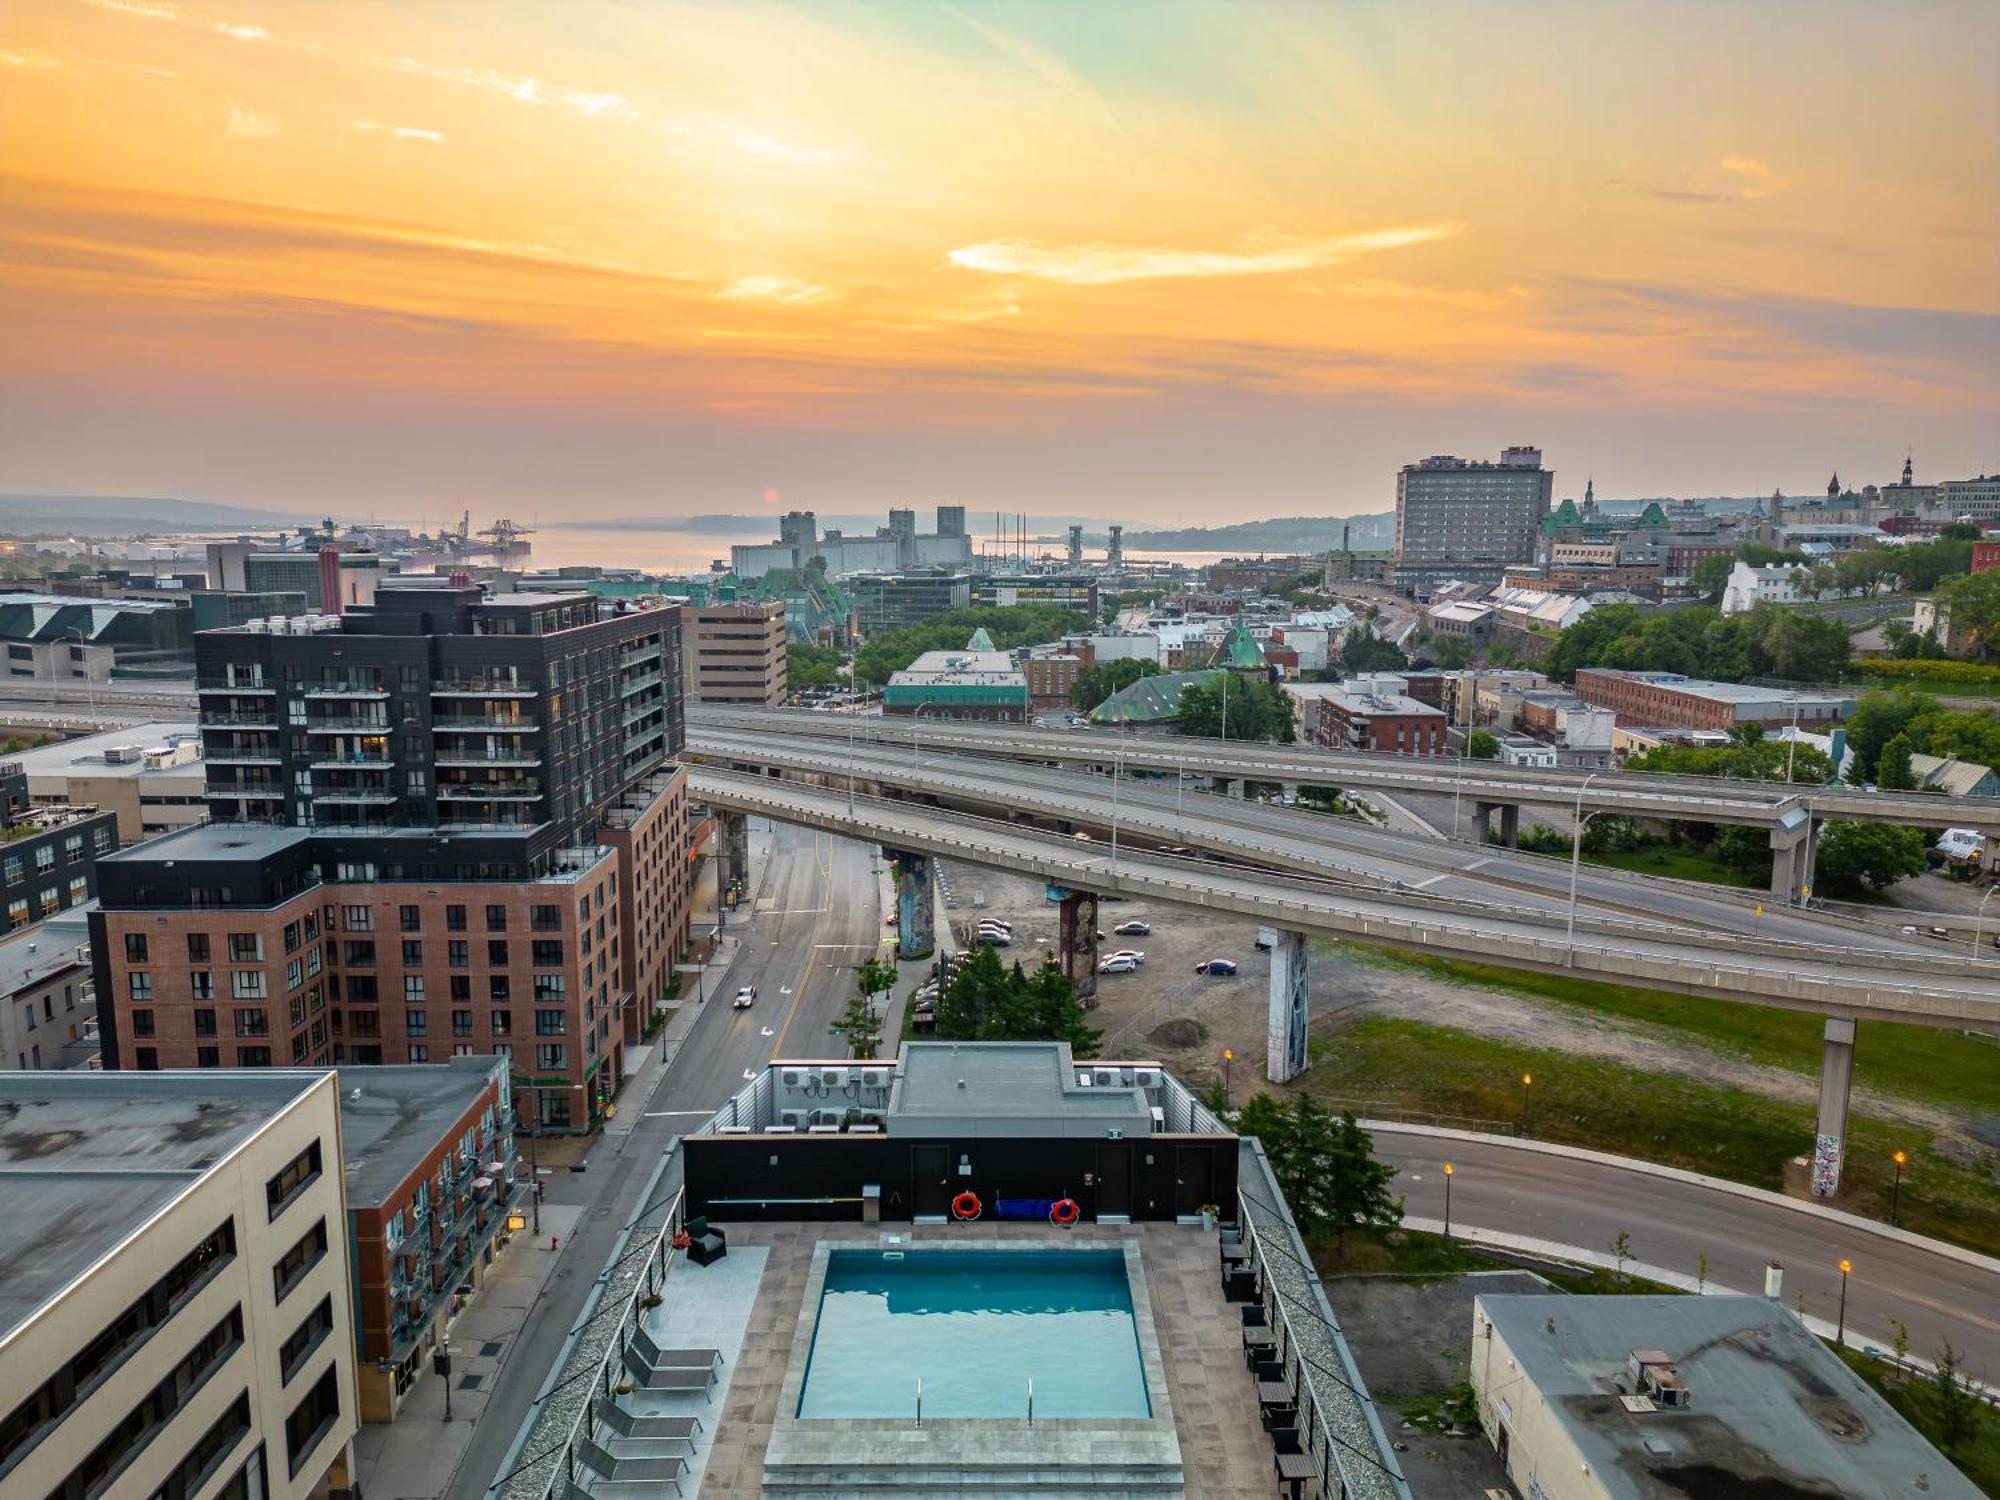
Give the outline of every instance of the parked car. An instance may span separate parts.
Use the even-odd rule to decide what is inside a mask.
[[[754,1004],[756,997],[756,991],[754,986],[744,985],[737,991],[732,1002],[733,1009],[748,1009]]]
[[[1012,946],[1013,940],[1008,934],[991,929],[981,929],[976,935],[977,944],[1003,948]]]
[[[1234,961],[1222,958],[1216,958],[1197,963],[1194,967],[1194,972],[1212,977],[1232,977],[1238,975],[1238,964]]]
[[[1113,931],[1116,935],[1125,936],[1150,936],[1151,929],[1149,923],[1142,920],[1132,919],[1115,926]]]
[[[1127,956],[1115,955],[1099,961],[1096,972],[1101,975],[1137,972],[1138,964]]]
[[[1146,956],[1142,950],[1122,949],[1113,952],[1109,957],[1123,959],[1129,959],[1135,967],[1142,966]]]
[[[1091,836],[1085,831],[1078,830],[1072,834],[1072,838],[1077,841],[1087,842],[1091,842]]]
[[[1012,924],[1002,919],[988,916],[979,918],[977,925],[981,927],[992,927],[1012,934],[1013,929]]]

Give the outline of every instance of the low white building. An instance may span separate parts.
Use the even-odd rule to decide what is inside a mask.
[[[1500,623],[1524,629],[1536,628],[1566,630],[1594,608],[1589,600],[1580,595],[1525,588],[1501,588],[1487,600]]]
[[[1556,746],[1522,735],[1504,735],[1499,738],[1501,763],[1508,766],[1553,767],[1558,764],[1558,751]]]
[[[1726,615],[1746,613],[1760,603],[1786,605],[1799,602],[1808,596],[1800,586],[1806,570],[1795,564],[1753,565],[1740,560],[1734,564],[1725,586],[1720,611]]]

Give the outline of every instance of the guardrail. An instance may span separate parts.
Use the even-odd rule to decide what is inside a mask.
[[[1360,909],[1352,892],[1331,881],[1269,874],[1153,855],[1127,856],[1114,868],[1100,844],[1082,857],[1069,841],[971,817],[921,809],[939,828],[913,827],[910,804],[858,799],[758,777],[702,770],[694,775],[697,796],[765,815],[938,855],[962,857],[1101,892],[1135,891],[1199,907],[1240,911],[1270,924],[1423,949],[1455,951],[1488,962],[1580,970],[1624,983],[1637,982],[1725,998],[1940,1024],[1988,1024],[2000,1015],[2000,992],[1894,982],[1902,976],[1947,965],[1970,981],[1995,982],[2000,972],[1965,959],[1929,959],[1901,951],[1842,950],[1832,959],[1812,945],[1598,919],[1577,923],[1577,939],[1557,935],[1561,924],[1528,912],[1498,911],[1412,892],[1397,895],[1397,906],[1424,909],[1426,918]],[[1783,961],[1760,967],[1720,961],[1717,952],[1764,954]],[[1607,930],[1653,946],[1635,947],[1583,940]],[[1488,925],[1431,918],[1484,914]],[[1496,921],[1518,928],[1548,927],[1548,933],[1497,930]],[[1831,966],[1828,975],[1802,969],[1807,962]],[[1322,901],[1301,900],[1302,890],[1319,893]]]
[[[493,1500],[559,1500],[578,1479],[575,1446],[580,1437],[588,1437],[596,1399],[613,1395],[627,1342],[645,1311],[644,1298],[661,1296],[674,1263],[672,1235],[680,1221],[684,1190],[677,1190],[633,1220],[634,1227],[657,1214],[659,1223],[642,1231],[605,1273],[597,1301],[572,1333],[561,1375],[537,1398],[535,1417],[517,1451],[531,1454],[493,1482],[486,1493]]]

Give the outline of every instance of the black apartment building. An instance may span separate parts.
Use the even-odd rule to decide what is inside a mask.
[[[494,594],[446,580],[398,578],[340,616],[279,618],[196,634],[196,656],[211,824],[147,842],[100,864],[92,947],[107,1068],[430,1062],[458,1055],[506,1054],[538,1124],[575,1130],[598,1118],[623,1074],[623,1046],[642,1035],[687,935],[687,816],[679,609],[640,609],[582,594]]]
[[[97,893],[96,859],[117,848],[116,812],[88,806],[55,805],[38,807],[31,804],[25,771],[18,761],[0,764],[0,890],[0,902],[5,902],[6,924],[0,931],[15,931],[91,900]]]

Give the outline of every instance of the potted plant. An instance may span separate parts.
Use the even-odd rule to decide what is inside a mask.
[[[1219,1218],[1220,1210],[1218,1205],[1211,1203],[1205,1203],[1200,1206],[1199,1213],[1204,1231],[1211,1232],[1216,1230]]]

